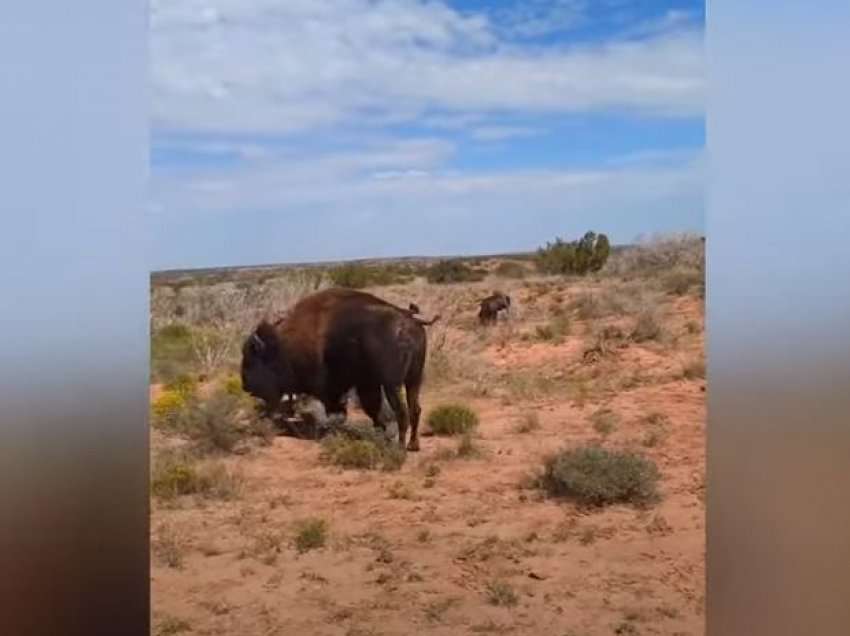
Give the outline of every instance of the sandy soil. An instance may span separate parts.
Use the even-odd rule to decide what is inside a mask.
[[[673,348],[631,345],[615,352],[613,360],[599,366],[599,373],[651,377],[603,398],[567,401],[556,392],[530,401],[514,402],[497,395],[478,397],[460,385],[425,389],[424,409],[461,397],[478,410],[482,422],[476,440],[484,453],[478,458],[448,458],[440,451],[457,445],[452,439],[424,436],[420,453],[412,454],[399,472],[344,471],[321,464],[317,443],[282,437],[249,455],[226,459],[244,473],[246,489],[237,500],[228,502],[183,501],[176,505],[153,504],[152,531],[154,542],[166,537],[180,552],[180,565],[173,568],[154,556],[151,579],[155,630],[163,634],[191,629],[194,634],[365,636],[369,635],[542,634],[562,636],[629,634],[699,635],[704,633],[704,562],[705,380],[681,378],[682,365],[702,353],[702,331]],[[580,511],[574,504],[548,500],[523,485],[548,452],[584,442],[602,441],[587,417],[602,405],[618,413],[619,425],[603,442],[610,448],[637,448],[656,462],[662,474],[662,502],[646,511],[619,505],[595,512]],[[579,365],[587,336],[574,335],[557,344],[527,342],[483,343],[478,358],[494,368],[535,368],[546,370],[561,362],[567,382],[570,365]],[[300,554],[291,543],[295,521],[315,517],[327,519],[330,539],[326,547]],[[686,321],[702,321],[699,303],[689,297],[672,303],[666,322],[678,331]],[[647,414],[667,416],[666,438],[650,448],[641,443],[648,433]],[[507,584],[517,596],[515,605],[494,606],[495,585]],[[538,413],[540,428],[522,433],[517,426],[529,412]],[[154,447],[165,442],[153,433]]]

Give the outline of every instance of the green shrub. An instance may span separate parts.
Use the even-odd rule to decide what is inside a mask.
[[[611,451],[594,446],[558,452],[545,460],[543,473],[538,484],[552,496],[572,499],[583,505],[602,506],[618,503],[628,503],[640,505],[654,502],[658,498],[657,485],[660,476],[654,462],[630,452]]]
[[[322,440],[322,451],[319,457],[323,462],[346,469],[374,470],[379,469],[386,471],[392,471],[399,470],[406,460],[406,452],[396,442],[380,439],[376,436],[372,439],[352,439],[344,435],[332,435]]]
[[[428,426],[435,435],[443,435],[447,436],[464,434],[470,432],[478,426],[479,420],[477,413],[469,407],[461,404],[446,404],[432,409],[427,419]]]
[[[536,256],[536,262],[538,270],[546,274],[565,275],[575,274],[580,275],[598,271],[605,265],[610,253],[610,245],[606,235],[589,231],[580,240],[568,242],[559,237],[538,249]]]
[[[195,366],[195,356],[192,346],[192,333],[189,326],[177,323],[165,326],[153,333],[151,340],[151,370],[152,380],[168,382],[184,374]]]
[[[335,286],[357,289],[373,286],[382,286],[408,283],[412,277],[408,269],[403,267],[387,265],[379,266],[372,266],[359,263],[347,263],[333,268],[327,273]]]
[[[294,544],[296,549],[299,553],[303,553],[326,546],[328,535],[328,524],[324,519],[314,518],[302,520],[296,523],[296,533],[294,539]]]
[[[482,281],[486,276],[486,272],[478,268],[472,268],[462,261],[456,260],[444,260],[436,263],[429,268],[426,273],[426,279],[433,284],[444,284]]]

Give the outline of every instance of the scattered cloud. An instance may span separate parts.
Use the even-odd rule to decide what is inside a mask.
[[[222,263],[527,248],[560,233],[570,235],[596,226],[625,241],[639,232],[702,222],[702,149],[688,147],[689,133],[668,148],[664,140],[639,134],[621,122],[650,121],[701,122],[704,105],[703,35],[699,12],[678,10],[648,13],[629,0],[524,0],[471,11],[462,3],[434,0],[151,0],[151,71],[153,91],[153,173],[149,214],[158,236],[158,267],[202,266]],[[564,160],[550,158],[567,126],[571,133],[563,145]],[[276,235],[299,236],[282,254]],[[632,135],[628,143],[608,143],[613,134]]]
[[[461,113],[513,112],[564,113],[596,109],[618,109],[647,114],[690,116],[701,114],[703,101],[702,36],[698,29],[667,30],[648,40],[590,43],[577,46],[520,47],[505,40],[487,14],[466,15],[439,2],[346,0],[153,0],[151,50],[155,124],[207,131],[290,133],[346,123],[364,126],[410,121],[436,110]],[[558,23],[579,10],[579,2],[556,2],[544,10],[541,2],[517,4],[513,10],[523,15],[516,28],[535,29],[528,24]]]

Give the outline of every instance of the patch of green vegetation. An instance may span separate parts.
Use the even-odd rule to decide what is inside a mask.
[[[583,505],[596,507],[619,503],[642,505],[652,503],[658,499],[657,486],[660,476],[655,464],[650,460],[631,452],[611,451],[595,446],[560,451],[545,460],[543,473],[539,480],[539,485],[552,496],[572,499]]]
[[[438,406],[429,413],[427,420],[427,424],[434,434],[444,436],[461,435],[470,432],[478,426],[479,420],[477,413],[471,408],[465,405],[456,403]]]
[[[329,531],[328,523],[323,519],[317,518],[308,518],[300,521],[296,523],[296,531],[294,539],[294,544],[296,549],[299,553],[303,553],[320,548],[325,546],[327,542]]]
[[[426,278],[430,284],[445,284],[469,282],[477,282],[483,280],[486,276],[487,272],[479,268],[473,268],[462,261],[458,260],[442,260],[429,267],[426,273]]]

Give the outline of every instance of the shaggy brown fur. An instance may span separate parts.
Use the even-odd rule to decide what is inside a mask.
[[[271,412],[278,408],[282,395],[292,393],[312,396],[322,402],[328,415],[345,419],[347,414],[346,395],[354,387],[361,405],[377,427],[384,428],[380,415],[384,395],[396,416],[400,444],[404,446],[409,425],[412,434],[406,449],[413,451],[419,450],[418,427],[421,411],[419,399],[427,350],[427,338],[424,325],[433,324],[440,316],[428,321],[416,316],[412,307],[403,309],[367,293],[353,290],[333,288],[310,295],[298,302],[284,319],[274,324],[262,321],[243,344],[242,381],[244,390],[265,402]],[[400,391],[404,385],[408,404],[402,403]]]

